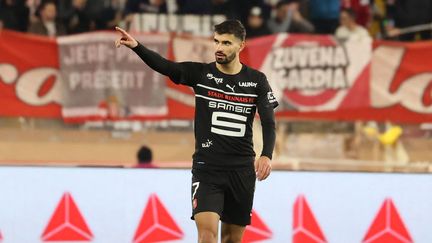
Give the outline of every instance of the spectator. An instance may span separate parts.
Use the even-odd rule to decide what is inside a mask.
[[[372,4],[371,5],[371,21],[368,29],[371,35],[374,39],[381,39],[385,37],[386,36],[385,27],[387,12],[386,4],[386,0],[373,0]]]
[[[149,147],[145,146],[141,146],[137,154],[138,165],[136,165],[136,168],[157,168],[157,166],[156,166],[152,163],[153,159],[152,155],[152,151]]]
[[[265,24],[269,18],[270,18],[273,7],[278,3],[273,0],[231,0],[233,9],[236,13],[236,16],[241,22],[246,23],[248,22],[248,18],[250,14],[250,10],[254,7],[259,7],[261,10],[261,15],[264,20]]]
[[[61,16],[63,20],[67,30],[68,34],[73,34],[85,32],[95,29],[95,24],[90,17],[85,8],[86,8],[87,0],[73,0],[69,1],[60,1],[62,4],[60,8]]]
[[[356,20],[355,12],[351,9],[343,9],[340,14],[340,26],[337,28],[336,33],[336,38],[337,38],[342,41],[350,40],[359,41],[367,40],[371,40],[370,36],[368,32],[365,28],[360,25],[357,24],[355,18]]]
[[[127,0],[123,14],[125,22],[127,26],[130,26],[133,20],[133,15],[137,13],[161,13],[166,14],[167,12],[167,5],[165,0]]]
[[[401,29],[421,25],[428,24],[432,23],[432,0],[392,0],[389,8],[393,8],[394,17],[394,22],[396,30],[392,31],[390,25],[389,27],[390,32],[393,32],[393,35],[399,35],[399,40],[404,41],[412,41],[418,39],[426,40],[431,39],[431,29],[421,31],[402,34]]]
[[[228,18],[237,18],[237,14],[235,11],[234,1],[220,0],[176,0],[179,7],[178,14],[186,14],[209,15],[224,15]]]
[[[41,35],[52,37],[58,36],[66,34],[66,30],[64,26],[60,23],[56,21],[57,11],[55,3],[47,1],[41,4],[38,11],[39,18],[36,22],[31,24],[29,28],[28,32]]]
[[[274,33],[286,32],[293,33],[314,33],[314,26],[307,20],[303,17],[299,10],[299,0],[284,0],[279,2],[276,6],[276,16],[268,21],[268,26],[271,32]]]
[[[110,30],[114,29],[115,26],[118,26],[122,19],[123,7],[120,0],[110,0],[107,2],[105,2],[105,5],[100,7],[99,12],[95,12],[94,16],[96,16],[95,20],[96,28],[96,29],[101,30],[105,29]]]
[[[309,0],[309,17],[315,28],[315,32],[319,34],[333,34],[338,26],[339,24],[340,0]]]
[[[139,13],[167,13],[167,5],[165,0],[127,0],[125,7],[124,14],[126,16],[130,14]]]
[[[364,27],[368,26],[371,20],[371,11],[370,4],[369,0],[342,0],[342,6],[340,6],[344,9],[352,9],[355,13],[356,18],[356,22]]]
[[[246,27],[246,37],[249,38],[257,37],[266,35],[270,35],[271,33],[269,29],[264,20],[262,10],[260,7],[256,6],[252,8],[251,7],[250,13],[248,17],[247,23],[245,27]]]
[[[29,19],[29,8],[25,6],[25,0],[0,0],[0,21],[4,29],[8,29],[17,31],[26,32],[28,27]]]

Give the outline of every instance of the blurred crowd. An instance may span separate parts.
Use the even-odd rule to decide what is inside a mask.
[[[57,36],[99,30],[112,30],[114,26],[124,23],[128,26],[134,13],[188,14],[207,15],[221,14],[231,19],[239,19],[246,25],[248,38],[283,32],[293,33],[322,34],[335,34],[339,39],[361,38],[389,39],[407,41],[431,39],[432,19],[432,0],[0,0],[0,29],[8,29],[48,36]]]

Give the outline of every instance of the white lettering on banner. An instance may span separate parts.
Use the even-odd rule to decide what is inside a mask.
[[[213,33],[213,26],[220,23],[227,18],[223,15],[174,15],[156,14],[147,13],[143,14],[136,14],[133,19],[131,29],[134,31],[150,33],[153,32],[164,33],[169,32],[184,33],[188,33],[197,36],[211,36]]]
[[[390,89],[393,79],[403,60],[405,49],[403,48],[380,46],[374,52],[372,67],[372,72],[371,83],[372,87],[371,94],[371,105],[376,108],[390,107],[396,104],[400,104],[410,110],[421,113],[432,113],[432,105],[428,105],[424,103],[423,98],[428,97],[432,97],[432,94],[426,94],[428,88],[432,81],[432,72],[427,72],[416,74],[404,80],[396,91],[392,92]]]
[[[77,65],[84,65],[111,62],[113,59],[117,62],[134,62],[138,63],[142,61],[134,55],[130,55],[130,51],[125,48],[122,48],[118,50],[113,49],[111,44],[105,43],[87,43],[84,45],[80,44],[72,45],[64,45],[61,47],[65,50],[62,56],[62,60],[66,66]]]
[[[348,58],[342,46],[338,46],[326,47],[322,46],[306,47],[295,46],[291,47],[278,48],[271,53],[274,55],[273,66],[275,69],[286,68],[292,69],[293,68],[304,68],[308,67],[312,68],[317,67],[326,67],[330,66],[337,67],[339,66],[344,67],[348,65]]]
[[[212,123],[211,132],[222,135],[234,137],[242,137],[245,135],[246,129],[246,125],[244,122],[246,122],[247,118],[246,116],[224,112],[213,112],[212,117]],[[232,129],[236,129],[232,130],[222,129],[214,127],[214,126],[218,126]],[[228,121],[224,121],[219,118],[223,118],[232,120],[236,120],[237,122]]]
[[[39,68],[31,69],[25,72],[18,76],[18,72],[17,68],[9,64],[0,64],[0,70],[7,70],[7,72],[0,72],[0,79],[5,81],[5,83],[10,84],[15,83],[15,92],[18,98],[25,103],[36,106],[40,106],[48,104],[53,102],[61,104],[61,84],[59,72],[57,69],[51,68]],[[50,77],[55,77],[54,83],[50,89],[43,96],[39,96],[39,92],[41,88]]]
[[[0,64],[0,81],[1,79],[4,83],[9,84],[13,83],[17,78],[18,76],[18,71],[13,65],[7,64]]]
[[[343,89],[348,88],[348,85],[344,75],[344,72],[342,68],[337,68],[335,69],[294,69],[290,71],[282,70],[282,75],[287,77],[287,81],[286,87],[290,90],[310,90],[333,89]]]
[[[346,76],[346,69],[349,63],[346,52],[342,46],[315,46],[311,47],[295,46],[293,47],[276,48],[272,53],[273,58],[272,63],[272,67],[276,72],[279,79],[287,80],[285,81],[282,88],[290,90],[308,90],[312,91],[328,89],[347,89],[349,86]]]
[[[97,70],[93,72],[89,71],[79,72],[70,72],[68,80],[70,89],[75,90],[78,88],[86,90],[86,89],[90,89],[101,90],[108,88],[121,89],[139,89],[144,87],[145,77],[145,72],[139,71],[135,72],[127,71],[115,71],[101,70]]]

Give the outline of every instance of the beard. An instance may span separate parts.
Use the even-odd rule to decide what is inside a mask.
[[[228,56],[224,55],[223,57],[218,57],[215,53],[216,62],[219,64],[227,64],[231,62],[235,59],[236,55],[235,51],[233,54],[232,52],[232,54]]]

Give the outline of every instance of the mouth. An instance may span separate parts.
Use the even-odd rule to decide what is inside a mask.
[[[218,53],[218,52],[215,54],[217,58],[223,58],[227,56],[222,53]]]

